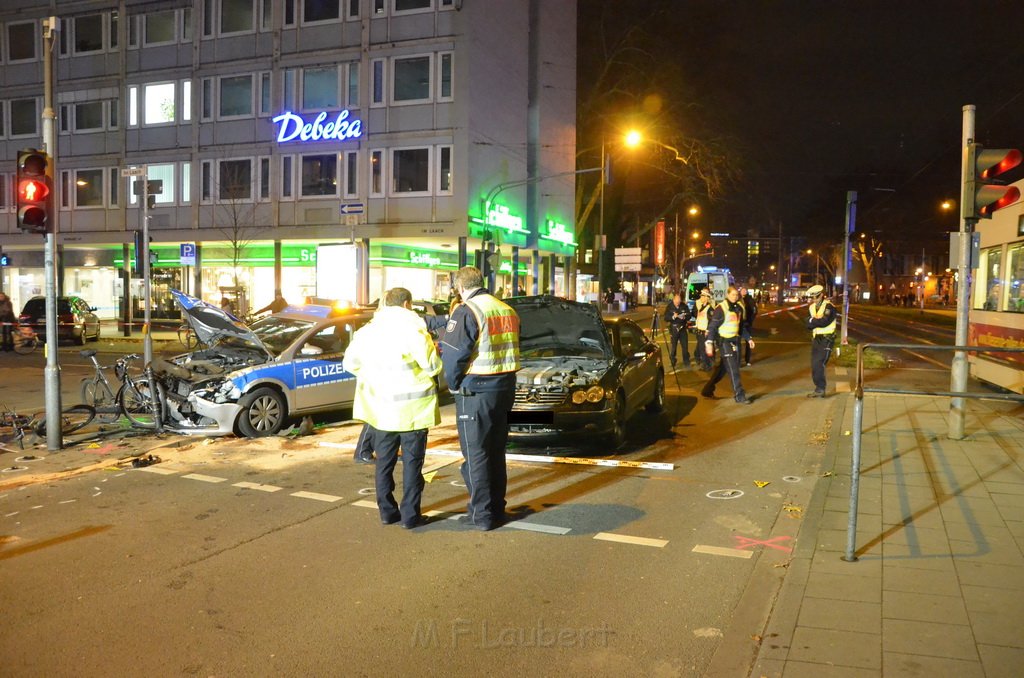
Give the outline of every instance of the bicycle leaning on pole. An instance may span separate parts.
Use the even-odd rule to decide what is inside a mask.
[[[81,387],[82,400],[88,405],[94,407],[99,414],[117,418],[123,414],[133,427],[150,430],[160,430],[162,426],[162,412],[166,397],[164,387],[154,376],[150,366],[146,366],[141,375],[132,375],[129,365],[141,357],[136,354],[129,354],[117,359],[113,367],[116,377],[120,383],[116,392],[104,372],[107,368],[98,363],[95,350],[80,351],[81,356],[90,359],[93,364],[95,374],[82,380]]]

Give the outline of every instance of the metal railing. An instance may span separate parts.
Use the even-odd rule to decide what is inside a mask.
[[[936,397],[967,398],[1010,401],[1024,403],[1024,395],[1012,393],[963,392],[885,388],[869,388],[864,386],[864,351],[868,348],[903,349],[912,349],[916,351],[963,351],[975,353],[1024,353],[1024,348],[1002,348],[987,346],[949,346],[939,345],[866,343],[857,345],[856,378],[854,392],[854,408],[852,438],[851,481],[846,550],[842,560],[855,563],[857,513],[858,505],[863,419],[863,402],[865,393],[912,395]]]

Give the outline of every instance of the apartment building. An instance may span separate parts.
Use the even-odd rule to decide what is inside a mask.
[[[462,263],[493,263],[497,286],[570,293],[573,284],[576,0],[25,0],[0,8],[0,148],[8,161],[0,175],[0,247],[8,259],[1,282],[18,306],[44,290],[43,238],[17,229],[14,177],[18,149],[43,147],[44,17],[57,16],[59,29],[53,40],[58,290],[83,296],[107,318],[119,317],[142,296],[140,273],[134,270],[135,242],[148,215],[155,314],[173,316],[168,289],[182,289],[215,303],[223,296],[236,297],[236,307],[261,307],[279,287],[290,302],[309,297],[370,301],[397,284],[424,298],[445,298],[451,273]],[[142,204],[143,175],[153,193],[148,209]]]

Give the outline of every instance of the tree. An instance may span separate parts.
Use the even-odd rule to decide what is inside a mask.
[[[219,208],[217,221],[218,227],[228,244],[232,270],[232,282],[236,292],[242,287],[239,278],[239,264],[248,248],[263,228],[257,225],[255,198],[253,194],[252,165],[249,161],[222,161],[219,165],[219,178],[217,199]],[[243,313],[248,309],[236,308],[236,312]]]
[[[864,268],[867,282],[868,290],[875,290],[876,276],[874,265],[884,254],[882,242],[871,235],[861,233],[860,237],[851,242],[852,255],[860,261]],[[878,302],[878,294],[873,294],[874,301]]]

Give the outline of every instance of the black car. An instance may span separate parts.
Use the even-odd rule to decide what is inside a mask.
[[[559,442],[580,438],[606,442],[614,450],[625,442],[627,422],[641,407],[655,413],[664,407],[665,378],[660,349],[634,321],[621,317],[603,319],[597,306],[550,296],[512,297],[505,300],[519,315],[521,323],[520,342],[521,369],[518,373],[514,406],[509,416],[509,438],[520,441]]]
[[[96,307],[91,307],[84,299],[76,296],[66,296],[57,298],[58,340],[73,340],[81,346],[87,340],[98,341],[100,337],[100,319],[94,312]],[[46,297],[37,296],[28,300],[19,317],[19,324],[31,326],[41,338],[45,340],[46,330],[45,305]]]

